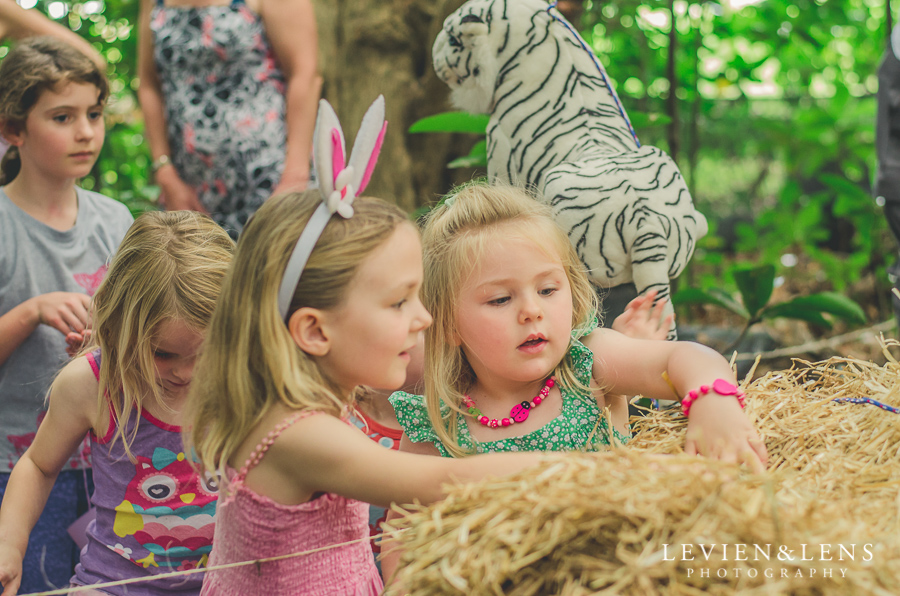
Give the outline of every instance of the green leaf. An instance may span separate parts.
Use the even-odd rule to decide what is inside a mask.
[[[677,292],[671,296],[672,305],[689,304],[709,304],[721,307],[746,319],[749,319],[749,313],[741,304],[734,300],[723,291],[713,288],[707,291],[697,288],[686,288]]]
[[[850,180],[845,177],[826,173],[818,176],[820,181],[834,190],[839,193],[855,199],[866,204],[871,203],[871,197],[869,191],[865,189],[858,184]]]
[[[419,120],[412,124],[409,129],[410,133],[440,132],[449,133],[462,133],[485,134],[490,116],[486,114],[473,114],[466,112],[457,111],[436,114]]]
[[[784,303],[781,303],[765,309],[761,314],[762,318],[768,319],[779,318],[786,318],[802,320],[820,325],[830,329],[832,325],[819,311],[810,309],[801,305],[796,304],[792,301]]]
[[[732,273],[742,297],[743,303],[749,313],[754,317],[758,315],[768,302],[774,288],[775,266],[770,264],[760,266],[735,268]]]
[[[448,168],[481,167],[487,167],[487,160],[486,141],[482,140],[474,145],[467,156],[461,157],[454,160],[448,164]]]
[[[785,316],[781,311],[795,312],[799,309],[807,312],[826,313],[849,323],[866,324],[866,318],[863,310],[859,304],[846,296],[835,292],[824,292],[805,296],[801,296],[769,308],[764,311],[763,316],[767,318],[774,316]],[[769,314],[774,311],[774,315]]]

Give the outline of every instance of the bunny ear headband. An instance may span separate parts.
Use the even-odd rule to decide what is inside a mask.
[[[307,223],[297,242],[285,269],[278,295],[278,307],[283,320],[287,315],[291,299],[307,262],[319,238],[334,213],[345,218],[353,217],[353,200],[361,194],[368,183],[378,158],[386,129],[384,98],[380,95],[365,113],[350,156],[349,162],[345,164],[345,139],[340,123],[331,105],[324,99],[320,99],[313,142],[313,159],[319,178],[319,189],[323,200]]]

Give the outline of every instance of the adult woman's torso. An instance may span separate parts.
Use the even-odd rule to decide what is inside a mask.
[[[278,67],[260,15],[243,0],[234,0],[229,4],[189,5],[177,2],[158,2],[151,14],[150,27],[153,38],[154,58],[164,99],[172,162],[185,182],[194,187],[202,203],[217,221],[227,228],[240,231],[247,219],[272,192],[280,179],[286,147],[284,77]]]

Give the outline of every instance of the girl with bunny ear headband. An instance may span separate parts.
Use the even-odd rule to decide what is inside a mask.
[[[281,195],[268,200],[244,229],[191,386],[188,448],[196,451],[205,472],[219,478],[221,490],[210,566],[319,550],[311,555],[288,557],[254,566],[236,566],[207,573],[203,594],[378,594],[383,587],[368,544],[368,502],[385,507],[392,503],[431,502],[443,497],[446,482],[512,473],[540,461],[538,454],[497,454],[454,460],[404,453],[381,447],[348,421],[359,385],[393,389],[404,384],[412,347],[432,319],[418,298],[423,275],[419,233],[404,212],[382,200],[358,195],[371,174],[384,133],[383,100],[379,99],[367,113],[348,163],[344,163],[345,145],[341,126],[327,102],[320,105],[314,154],[318,171],[332,174],[323,177],[321,190]]]

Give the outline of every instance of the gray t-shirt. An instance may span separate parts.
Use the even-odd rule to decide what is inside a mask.
[[[36,220],[15,205],[0,187],[0,316],[34,296],[56,291],[81,292],[92,296],[105,275],[109,261],[134,219],[124,205],[105,196],[76,187],[78,210],[75,226],[66,231],[58,231]],[[40,324],[0,367],[0,473],[10,471],[33,440],[37,427],[45,412],[45,396],[53,379],[67,359],[65,338],[57,329]],[[88,464],[87,454],[79,451],[64,469],[78,469]]]

